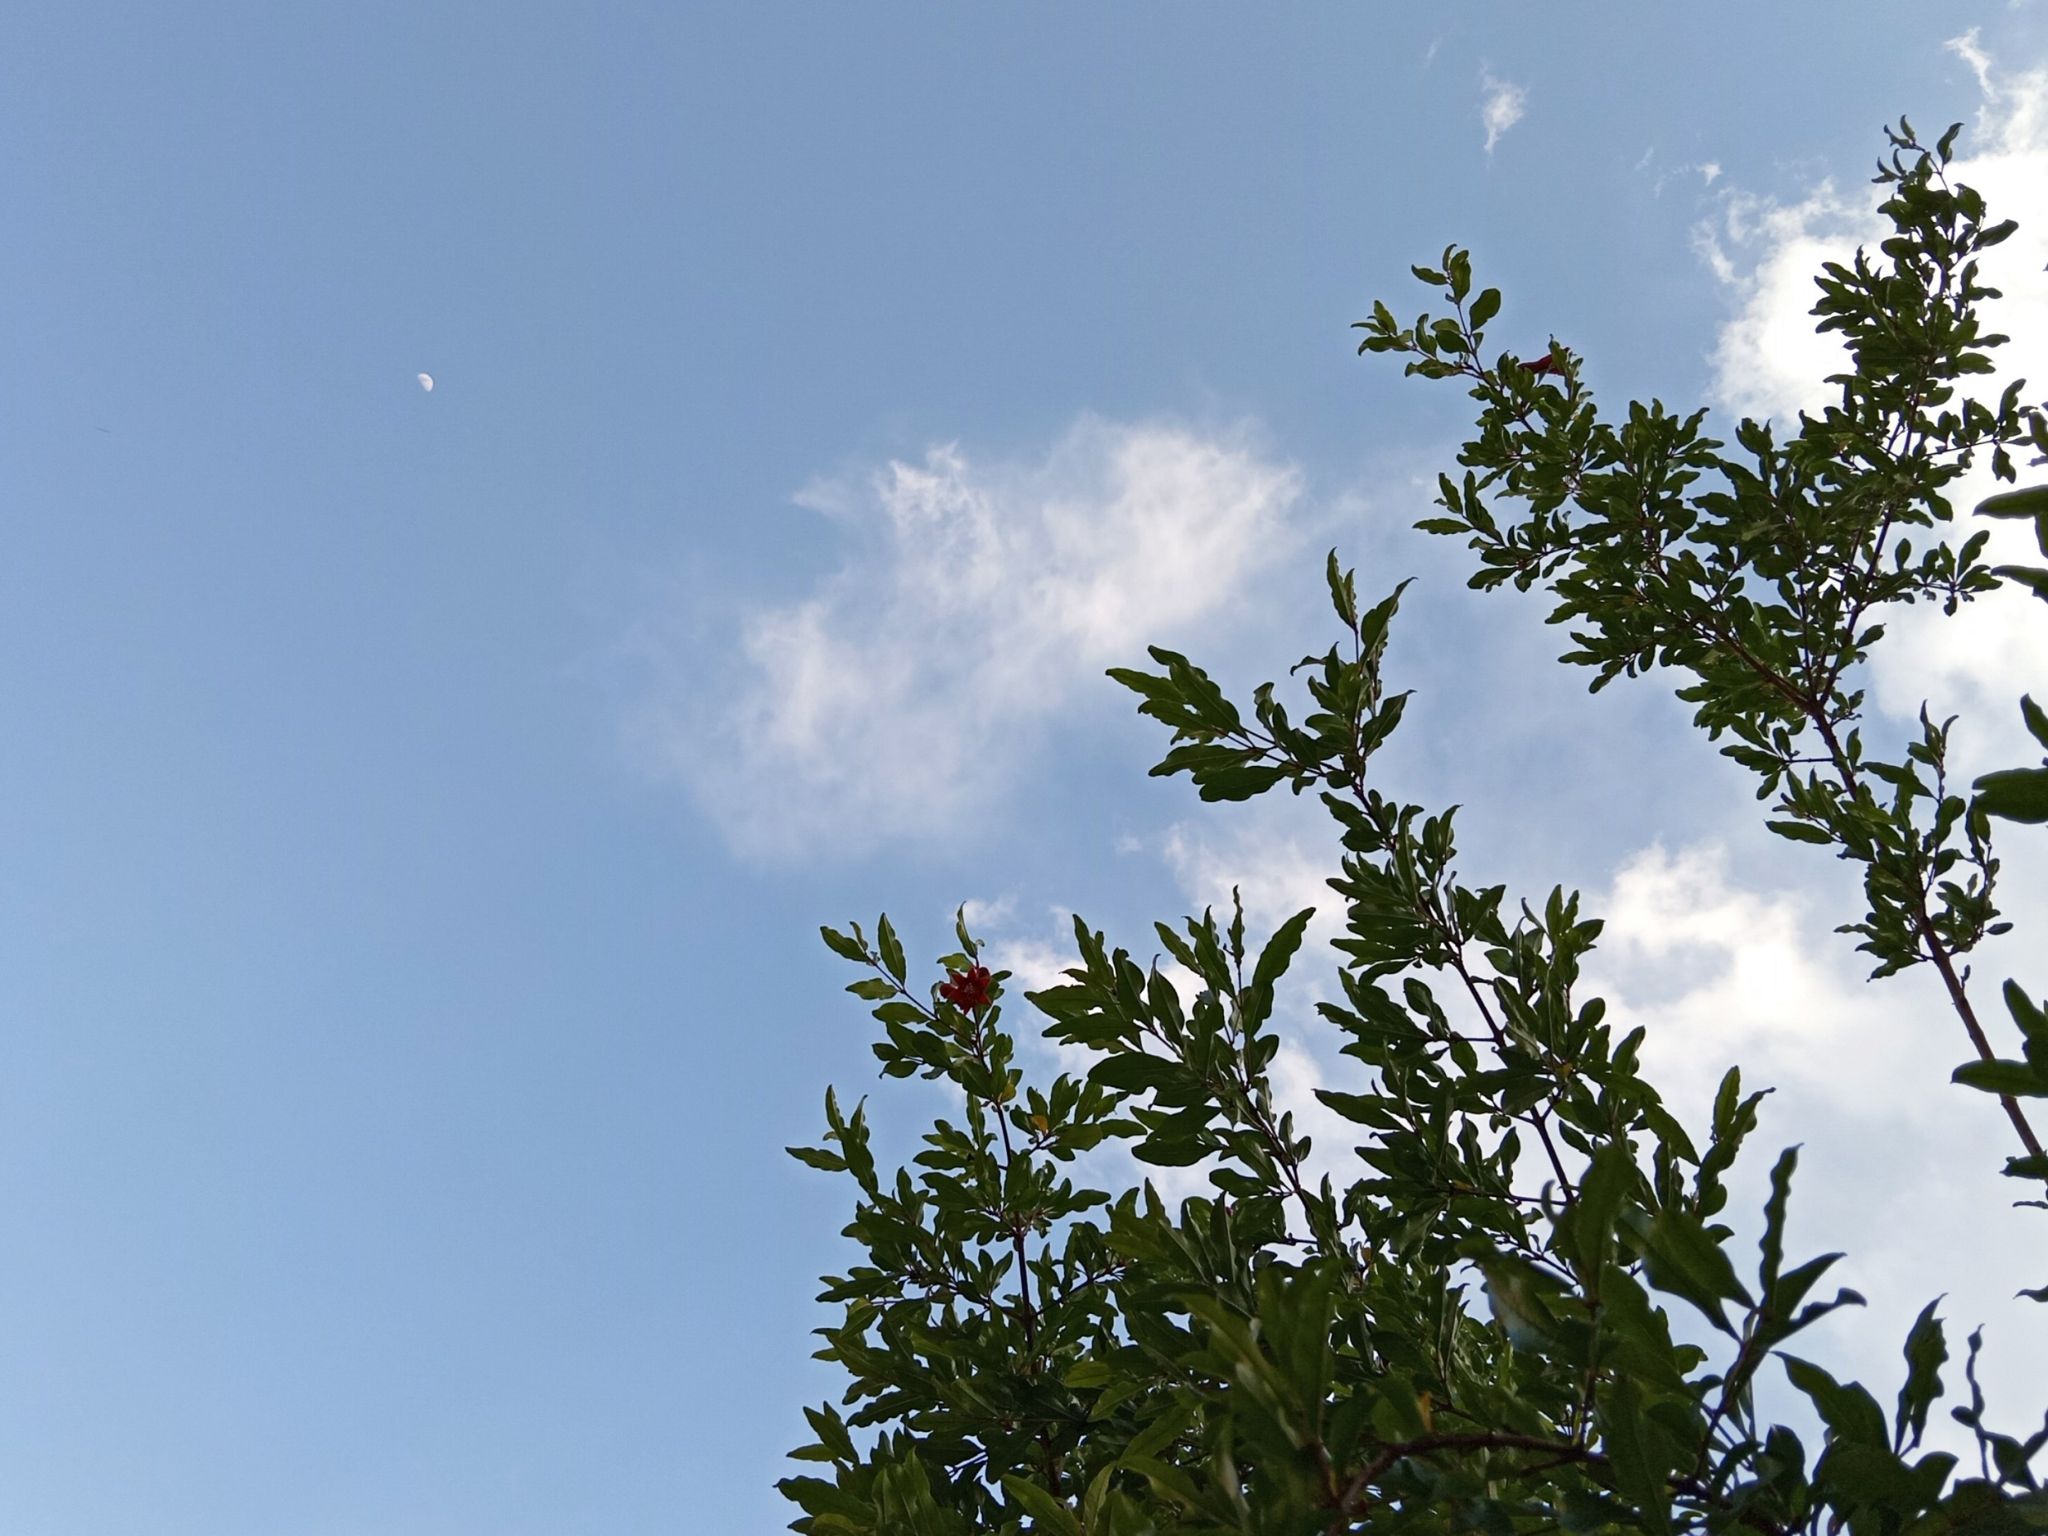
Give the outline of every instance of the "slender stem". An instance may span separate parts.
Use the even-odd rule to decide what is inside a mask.
[[[1504,1050],[1507,1044],[1506,1032],[1496,1019],[1485,998],[1484,991],[1465,962],[1458,934],[1433,891],[1425,909],[1425,915],[1436,927],[1448,946],[1451,966],[1460,979],[1477,1010],[1497,1050]],[[1569,1202],[1576,1198],[1576,1186],[1568,1175],[1549,1130],[1547,1111],[1539,1104],[1531,1108],[1530,1122],[1537,1133],[1564,1199]]]
[[[1915,925],[1948,992],[1953,1005],[1981,1059],[1987,1061],[1996,1060],[1996,1054],[1984,1032],[1948,952],[1935,932],[1922,893],[1917,901],[1914,913]],[[2012,1095],[2000,1093],[1999,1100],[2027,1151],[2034,1156],[2042,1155],[2043,1147],[2019,1103]]]
[[[1979,1021],[1948,948],[1935,927],[1928,907],[1924,881],[1916,879],[1914,903],[1908,914],[1927,957],[1941,977],[1952,1004],[1981,1060],[1990,1061],[1998,1059]],[[1860,793],[1860,780],[1824,714],[1812,717],[1850,793]],[[2000,1093],[1999,1101],[2028,1153],[2039,1156],[2043,1147],[2020,1104],[2012,1095]]]
[[[1026,1357],[1026,1374],[1036,1376],[1040,1363],[1037,1341],[1038,1313],[1032,1297],[1026,1235],[1029,1225],[1021,1212],[1005,1210],[1017,1269],[1019,1315],[1023,1326]],[[1051,1495],[1061,1497],[1060,1459],[1054,1447],[1049,1427],[1041,1426],[1038,1434],[1043,1470]],[[988,1104],[995,1119],[1003,1150],[1003,1180],[1008,1186],[1016,1156],[1004,1103],[993,1099]],[[974,1030],[969,1048],[984,1071],[990,1070],[979,1012],[971,1016]]]
[[[1017,1314],[1024,1333],[1026,1375],[1037,1375],[1040,1364],[1037,1340],[1038,1312],[1031,1293],[1029,1256],[1025,1238],[1030,1226],[1023,1213],[1006,1208],[1007,1190],[991,1215],[1003,1222],[1010,1235],[1016,1266],[1018,1290]],[[1003,1152],[1002,1179],[1007,1187],[1017,1155],[1003,1102],[993,1099],[984,1100],[994,1117]],[[1060,1457],[1054,1445],[1049,1425],[1041,1425],[1038,1435],[1044,1474],[1051,1494],[1061,1496]],[[968,1051],[985,1073],[991,1069],[982,1019],[978,1010],[967,1015],[972,1031],[966,1042]],[[904,984],[890,975],[877,956],[869,955],[868,964],[893,985],[898,995],[918,1008],[929,1022],[938,1023],[938,1016]]]

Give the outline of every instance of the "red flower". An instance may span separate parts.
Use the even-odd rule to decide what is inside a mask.
[[[1524,369],[1533,374],[1541,375],[1549,373],[1558,366],[1557,361],[1551,354],[1547,353],[1541,358],[1523,363]]]
[[[966,972],[949,972],[947,982],[940,985],[939,992],[943,999],[963,1011],[972,1012],[986,1006],[990,999],[991,974],[986,967],[975,966]]]

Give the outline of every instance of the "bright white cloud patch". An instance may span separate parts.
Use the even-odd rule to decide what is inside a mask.
[[[1486,132],[1485,150],[1490,156],[1501,138],[1522,120],[1526,109],[1527,92],[1524,87],[1495,77],[1488,73],[1483,76],[1481,119]]]
[[[1817,296],[1813,281],[1825,261],[1847,259],[1860,244],[1875,245],[1885,230],[1860,186],[1848,197],[1824,180],[1797,203],[1786,205],[1731,187],[1723,193],[1717,217],[1695,229],[1695,248],[1736,298],[1736,313],[1720,330],[1712,357],[1714,394],[1731,411],[1759,418],[1821,409],[1837,392],[1823,381],[1844,367],[1844,349],[1837,336],[1816,334],[1810,312]]]
[[[1888,230],[1874,211],[1876,189],[1861,183],[1845,192],[1824,181],[1795,202],[1783,203],[1728,187],[1715,220],[1697,231],[1698,248],[1731,293],[1735,306],[1712,351],[1714,394],[1731,411],[1762,417],[1818,410],[1837,394],[1824,378],[1845,366],[1842,344],[1813,330],[1814,277],[1824,260],[1847,261],[1859,244],[1874,247]],[[1995,356],[2000,372],[1977,386],[1978,397],[1993,399],[2011,377],[2025,378],[2035,399],[2048,384],[2048,227],[2040,194],[2048,182],[2048,65],[2006,72],[1985,54],[1974,31],[1947,45],[1975,73],[1982,97],[1978,117],[1960,142],[1950,178],[1982,191],[1994,218],[2017,218],[2020,231],[1983,259],[1984,278],[2004,293],[1986,310],[1992,327],[2012,338]],[[1959,766],[1970,772],[2033,757],[2014,704],[2020,688],[2048,692],[2048,628],[2036,603],[2016,592],[2003,592],[1950,619],[1930,609],[1895,616],[1873,671],[1873,700],[1889,713],[1911,718],[1925,700],[1937,715],[1963,714],[1955,744]],[[2028,529],[2010,523],[1989,525],[1995,558],[2026,561],[2036,556]],[[1996,489],[1987,463],[1978,465],[1951,492],[1965,524],[1969,509]]]
[[[726,695],[668,707],[657,732],[660,754],[684,772],[739,847],[771,855],[861,848],[889,838],[946,834],[988,803],[1029,749],[1036,728],[1105,667],[1143,655],[1143,646],[1227,614],[1252,580],[1289,549],[1286,517],[1300,490],[1298,472],[1261,451],[1245,431],[1208,435],[1165,424],[1120,424],[1087,418],[1035,462],[979,465],[954,445],[934,448],[918,463],[893,462],[863,483],[810,486],[802,501],[849,524],[860,552],[808,594],[745,614],[735,677]]]
[[[1705,1110],[1722,1072],[1735,1061],[1761,1083],[1805,1085],[1832,1106],[1848,1112],[1879,1102],[1898,1074],[1896,1013],[1875,1015],[1853,981],[1853,969],[1828,947],[1817,952],[1804,902],[1790,895],[1749,890],[1731,879],[1724,850],[1711,846],[1670,853],[1656,845],[1624,861],[1599,909],[1607,924],[1593,968],[1626,1025],[1648,1025],[1647,1053],[1663,1070],[1654,1073],[1694,1115]]]
[[[1736,298],[1736,313],[1720,332],[1713,355],[1715,392],[1728,408],[1760,417],[1818,409],[1836,395],[1824,377],[1841,369],[1845,353],[1840,340],[1814,332],[1815,277],[1823,260],[1848,261],[1859,244],[1873,246],[1889,231],[1875,211],[1876,190],[1861,181],[1845,192],[1826,179],[1790,204],[1730,187],[1724,191],[1718,216],[1695,231],[1697,248]],[[2007,77],[1998,72],[1971,32],[1947,45],[1976,73],[1982,94],[1980,114],[1949,176],[1983,191],[1994,215],[2019,218],[2021,233],[1985,258],[1986,275],[2007,294],[1994,310],[1998,326],[2015,338],[2002,359],[2005,372],[2041,380],[2048,357],[2048,285],[2041,272],[2048,249],[2048,223],[2035,213],[2048,178],[2048,65]]]
[[[1923,969],[1872,984],[1849,939],[1830,930],[1846,914],[1813,910],[1807,899],[1743,884],[1720,847],[1653,848],[1627,859],[1588,910],[1608,922],[1586,976],[1585,995],[1606,995],[1617,1028],[1646,1027],[1645,1071],[1688,1126],[1702,1127],[1719,1078],[1732,1063],[1742,1066],[1746,1089],[1771,1088],[1728,1219],[1754,1230],[1765,1172],[1787,1142],[1804,1143],[1793,1199],[1792,1239],[1802,1252],[1841,1250],[1849,1255],[1834,1280],[1865,1292],[1877,1317],[1841,1327],[1838,1346],[1856,1351],[1844,1364],[1873,1384],[1891,1379],[1899,1340],[1917,1309],[1945,1290],[1953,1340],[1979,1322],[1991,1324],[2001,1353],[1987,1387],[2006,1412],[2024,1411],[2048,1361],[2035,1303],[2012,1300],[2017,1288],[2048,1280],[2042,1257],[2048,1217],[2009,1208],[2015,1191],[1996,1172],[2017,1146],[1994,1099],[1947,1084],[1951,1067],[1972,1053],[1935,979]],[[1985,955],[1979,972],[1998,976],[2007,957]],[[1977,989],[1991,1007],[1996,988],[1981,980]]]

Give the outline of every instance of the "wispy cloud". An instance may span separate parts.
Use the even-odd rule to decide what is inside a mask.
[[[1823,180],[1790,204],[1730,186],[1721,193],[1714,215],[1694,228],[1694,248],[1734,298],[1735,310],[1719,329],[1712,355],[1712,389],[1719,404],[1738,413],[1760,417],[1818,410],[1836,393],[1824,378],[1841,370],[1845,352],[1837,334],[1816,334],[1811,316],[1815,277],[1824,261],[1844,259],[1861,244],[1874,244],[1884,230],[1862,188],[1846,197],[1831,180]]]
[[[1678,162],[1656,169],[1657,152],[1653,145],[1645,150],[1632,169],[1639,174],[1652,174],[1652,195],[1660,198],[1666,186],[1676,178],[1698,174],[1703,188],[1711,188],[1724,172],[1718,161]]]
[[[856,851],[890,839],[944,836],[991,802],[1030,753],[1038,730],[1083,683],[1143,652],[1143,646],[1229,614],[1249,584],[1289,549],[1287,513],[1301,492],[1298,472],[1265,451],[1246,428],[1209,434],[1165,423],[1122,424],[1086,417],[1035,460],[980,465],[954,444],[931,448],[919,462],[892,462],[868,477],[808,487],[801,500],[840,521],[856,549],[837,572],[804,593],[745,612],[728,668],[698,667],[723,681],[679,689],[649,706],[640,734],[659,763],[681,775],[741,851],[773,857]]]
[[[1481,119],[1486,131],[1485,152],[1491,156],[1500,139],[1521,121],[1525,114],[1527,99],[1526,87],[1496,77],[1489,71],[1482,75]]]

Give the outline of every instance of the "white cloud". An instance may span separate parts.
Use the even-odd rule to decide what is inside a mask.
[[[749,610],[741,624],[736,664],[723,684],[660,700],[642,732],[662,764],[684,775],[738,848],[774,857],[856,850],[886,839],[946,835],[999,795],[1043,724],[1106,666],[1141,656],[1145,645],[1230,616],[1251,581],[1291,549],[1287,517],[1301,490],[1298,472],[1264,452],[1247,428],[1209,434],[1161,423],[1121,424],[1088,417],[1034,461],[979,465],[953,444],[932,448],[919,463],[893,462],[864,481],[811,484],[800,501],[845,523],[858,547],[839,570],[802,596]]]
[[[993,899],[971,898],[962,903],[958,916],[972,935],[1002,927],[1013,921],[1015,908],[1015,898],[1007,894]]]
[[[1896,621],[1874,683],[1879,704],[1899,714],[1913,714],[1925,698],[1938,714],[1961,713],[1955,748],[1964,775],[2038,758],[2039,750],[2020,724],[2015,695],[2026,690],[2048,702],[2048,611],[2026,594],[2007,589],[1947,620],[1935,610],[1916,610]],[[2041,214],[2040,188],[2048,185],[2048,64],[2004,76],[1984,53],[1973,30],[1948,45],[1976,75],[1983,99],[1968,158],[1955,166],[1954,177],[1981,190],[1994,217],[2016,217],[2020,230],[1983,259],[1984,276],[2004,294],[1987,308],[1991,326],[2012,338],[1995,356],[2000,371],[1972,391],[1980,398],[1993,399],[2012,377],[2026,378],[2030,399],[2048,395],[2048,216]],[[2041,563],[2030,525],[1969,519],[1969,508],[2001,488],[1981,462],[1951,490],[1965,533],[1988,528],[1992,558],[2001,562]],[[2022,455],[2021,483],[2042,479],[2044,470],[2026,468]]]
[[[1731,187],[1723,193],[1719,217],[1696,230],[1697,249],[1735,296],[1737,312],[1721,330],[1713,356],[1715,393],[1729,408],[1761,417],[1815,409],[1835,396],[1824,375],[1839,370],[1844,351],[1838,338],[1814,334],[1814,279],[1823,260],[1848,260],[1859,244],[1875,245],[1889,229],[1876,213],[1871,189],[1859,183],[1848,195],[1825,179],[1790,204]],[[1949,176],[1983,191],[1994,214],[2020,218],[2021,233],[1986,256],[1985,273],[2007,296],[1996,305],[1997,323],[2016,340],[2002,359],[2008,372],[2039,378],[2048,343],[2048,284],[2040,280],[2048,230],[2034,213],[2041,185],[2048,184],[2048,65],[2002,78],[1971,32],[1947,44],[1976,74],[1982,101],[1977,122]]]
[[[1245,910],[1248,943],[1307,907],[1317,909],[1310,934],[1328,935],[1342,911],[1342,898],[1325,883],[1337,868],[1330,852],[1306,844],[1302,836],[1277,825],[1277,816],[1238,823],[1229,836],[1216,840],[1183,823],[1167,831],[1160,848],[1184,895],[1198,909],[1213,908],[1221,923],[1229,920],[1233,887],[1239,892]]]
[[[1847,914],[1745,882],[1724,850],[1650,848],[1622,863],[1597,911],[1610,922],[1587,976],[1621,1027],[1645,1024],[1647,1072],[1696,1126],[1724,1069],[1740,1062],[1748,1086],[1774,1088],[1734,1216],[1753,1228],[1760,1174],[1783,1142],[1805,1142],[1793,1227],[1801,1250],[1846,1249],[1840,1279],[1868,1293],[1874,1315],[1828,1324],[1826,1347],[1875,1384],[1896,1379],[1896,1343],[1918,1307],[1945,1290],[1952,1338],[1988,1321],[1998,1351],[1986,1382],[2005,1417],[2030,1411],[2048,1364],[2033,1303],[2012,1301],[2016,1288],[2048,1281],[2036,1213],[2008,1208],[2018,1191],[1995,1171],[2017,1147],[1995,1102],[1946,1081],[1971,1050],[1935,979],[1922,970],[1870,984],[1864,957],[1830,929]],[[1719,199],[1717,218],[1697,231],[1697,247],[1734,301],[1711,354],[1715,403],[1739,413],[1785,419],[1835,398],[1824,377],[1843,366],[1841,343],[1813,333],[1817,270],[1885,237],[1872,187],[1820,181],[1792,199],[1762,198],[1700,168]],[[1950,618],[1925,607],[1892,616],[1869,678],[1873,702],[1891,716],[1911,718],[1926,698],[1938,715],[1959,711],[1957,777],[2027,755],[2014,698],[2027,685],[2048,694],[2048,624],[2030,598],[2003,592]],[[1982,107],[1950,176],[1983,192],[1994,216],[2021,219],[2021,231],[1984,260],[1984,278],[2006,295],[1988,309],[1992,327],[2013,337],[1985,394],[2013,375],[2048,381],[2048,223],[2036,214],[2048,175],[2048,68],[2004,74],[1971,34],[1949,44],[1976,76]],[[2024,857],[2007,871],[2005,904],[2026,934],[2048,907],[2041,877]],[[1979,1010],[1997,1019],[1996,983],[2020,958],[1991,948],[1977,957]],[[1953,490],[1962,536],[1982,526],[1966,514],[1993,486],[1983,464]],[[1991,528],[2005,558],[2028,559],[2031,539],[2009,524]]]
[[[1790,204],[1727,188],[1716,221],[1697,230],[1697,248],[1732,294],[1736,309],[1720,331],[1713,354],[1713,394],[1730,410],[1761,417],[1817,410],[1837,394],[1823,379],[1845,363],[1841,342],[1813,332],[1814,278],[1824,260],[1848,260],[1859,243],[1872,247],[1887,233],[1866,186],[1847,195],[1825,180]],[[2037,756],[2019,724],[2015,696],[2026,687],[2048,696],[2048,625],[2038,604],[2021,594],[2005,591],[1950,618],[1925,607],[1894,616],[1871,678],[1874,702],[1891,714],[1911,719],[1925,700],[1936,715],[1963,714],[1954,747],[1964,774]],[[2048,379],[2048,223],[2039,213],[2041,188],[2048,185],[2048,66],[2002,73],[1972,31],[1947,45],[1976,76],[1982,104],[1949,177],[1983,192],[1993,217],[2017,217],[2020,231],[1983,258],[1984,279],[2004,293],[1986,309],[1991,326],[2012,338],[1994,357],[2001,371],[1978,386],[1979,398],[1993,398],[2011,377],[2027,378],[2035,399]],[[2039,561],[2028,529],[2014,524],[1988,525],[1967,517],[1974,504],[1998,488],[1982,462],[1951,490],[1962,536],[1988,526],[1998,560]]]
[[[1652,195],[1660,198],[1666,186],[1675,178],[1692,174],[1698,174],[1704,188],[1711,188],[1724,172],[1718,161],[1699,162],[1677,162],[1657,171],[1652,182]],[[1646,149],[1633,168],[1639,174],[1650,173],[1656,160],[1655,145]]]
[[[1977,132],[1989,142],[1980,155],[2039,154],[2048,143],[2048,64],[2037,64],[2010,77],[2002,75],[1981,45],[1979,31],[1974,28],[1945,45],[1971,68],[1983,99]]]
[[[1523,119],[1526,110],[1527,94],[1525,87],[1497,78],[1487,71],[1482,78],[1483,93],[1480,115],[1486,131],[1485,152],[1491,155],[1500,139]]]
[[[1723,193],[1718,218],[1695,229],[1695,248],[1736,299],[1736,313],[1721,327],[1713,354],[1713,391],[1720,404],[1740,414],[1761,417],[1820,410],[1837,392],[1823,380],[1844,366],[1844,347],[1837,336],[1816,334],[1810,313],[1815,299],[1814,279],[1824,261],[1846,259],[1861,244],[1875,244],[1885,229],[1865,197],[1844,197],[1830,181],[1823,181],[1798,202],[1787,205],[1733,187]]]
[[[1652,1077],[1673,1084],[1696,1125],[1727,1065],[1738,1062],[1761,1083],[1802,1086],[1844,1114],[1883,1100],[1886,1085],[1896,1081],[1908,1043],[1892,1037],[1898,1016],[1874,1011],[1859,997],[1847,941],[1815,941],[1815,926],[1800,896],[1747,889],[1729,878],[1727,853],[1716,844],[1670,852],[1654,844],[1621,864],[1599,909],[1607,923],[1592,971],[1627,1027],[1647,1025],[1646,1054],[1659,1068]]]
[[[1586,995],[1604,994],[1617,1030],[1646,1025],[1645,1070],[1689,1127],[1703,1130],[1714,1090],[1729,1064],[1742,1066],[1745,1091],[1772,1088],[1727,1215],[1744,1234],[1757,1230],[1764,1175],[1785,1143],[1804,1143],[1793,1200],[1792,1243],[1801,1254],[1841,1249],[1849,1256],[1830,1279],[1866,1293],[1871,1312],[1831,1325],[1806,1349],[1881,1389],[1897,1377],[1897,1348],[1915,1311],[1944,1291],[1952,1346],[1976,1323],[1990,1323],[1994,1354],[1985,1378],[1998,1422],[2032,1411],[2048,1365],[2036,1304],[2012,1299],[2019,1288],[2048,1282],[2039,1213],[2009,1208],[2020,1191],[1996,1172],[2017,1147],[1995,1100],[1948,1084],[1949,1071],[1971,1051],[1935,979],[1922,969],[1872,984],[1848,939],[1830,931],[1839,914],[1813,912],[1802,897],[1750,887],[1732,869],[1728,852],[1713,846],[1669,851],[1654,846],[1626,860],[1590,911],[1609,921],[1586,977]],[[1998,1012],[1993,985],[1979,981],[1980,1007]],[[2002,968],[1988,956],[1979,971],[1994,977]]]

